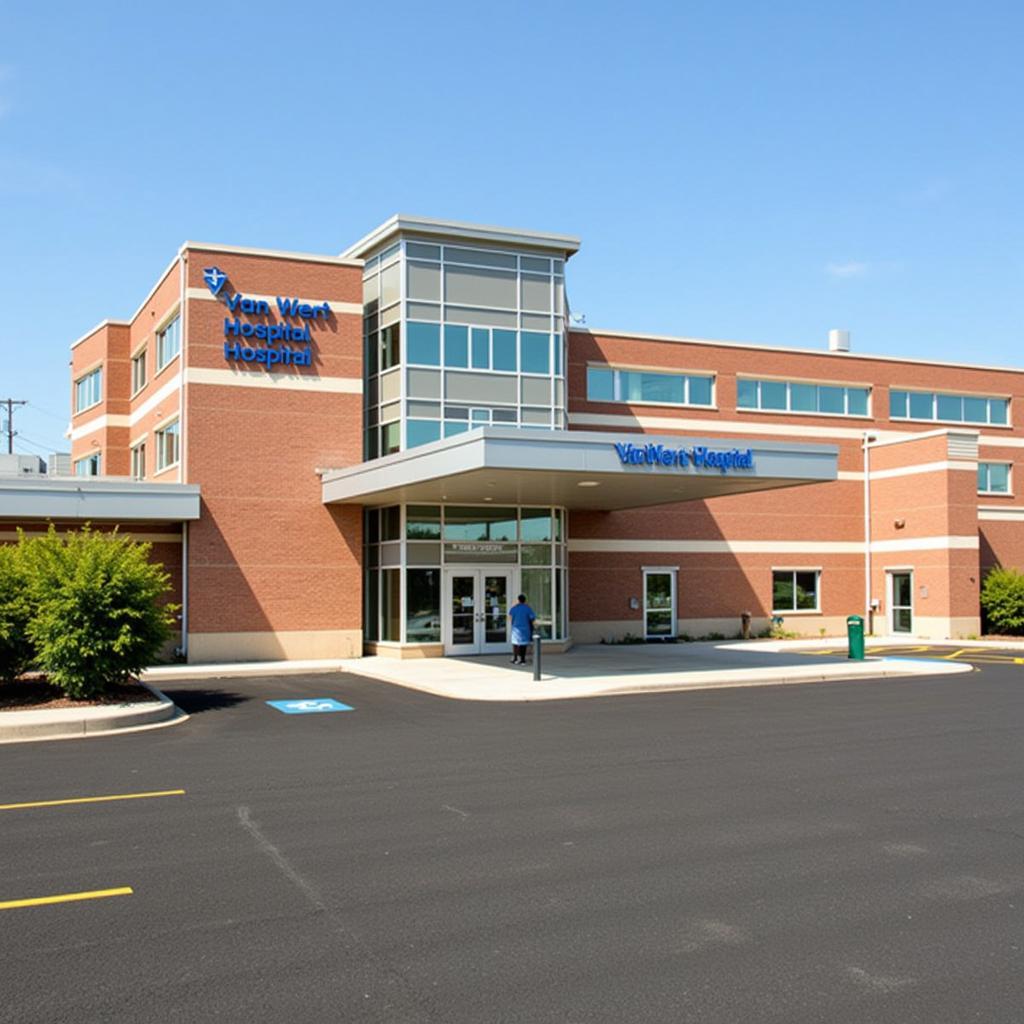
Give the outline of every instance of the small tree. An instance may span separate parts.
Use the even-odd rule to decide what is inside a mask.
[[[169,578],[161,566],[149,562],[150,544],[137,543],[115,533],[98,533],[87,528],[59,536],[52,525],[47,535],[29,542],[23,550],[37,610],[29,626],[29,635],[36,648],[37,666],[69,696],[80,698],[100,694],[134,677],[152,662],[171,635],[175,606],[159,604],[169,589]]]
[[[32,666],[34,650],[28,631],[34,610],[23,554],[24,541],[23,536],[18,545],[0,544],[0,681],[11,682]]]
[[[980,596],[980,601],[988,629],[997,633],[1018,634],[1024,631],[1024,574],[1012,568],[995,567],[987,574],[984,580]]]

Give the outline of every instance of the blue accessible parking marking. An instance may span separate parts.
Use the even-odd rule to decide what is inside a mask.
[[[266,701],[267,704],[285,714],[303,714],[337,712],[355,710],[352,707],[330,698],[313,698],[311,699],[283,700],[274,700]]]

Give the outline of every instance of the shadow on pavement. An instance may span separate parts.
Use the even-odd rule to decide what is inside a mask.
[[[210,711],[221,710],[234,707],[253,698],[243,694],[221,690],[203,689],[182,689],[178,690],[162,688],[162,692],[176,705],[187,713],[192,715]]]

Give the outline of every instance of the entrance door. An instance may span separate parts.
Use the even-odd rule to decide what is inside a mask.
[[[890,625],[892,633],[912,633],[912,617],[913,575],[911,571],[894,571],[889,573],[890,585]]]
[[[645,638],[668,638],[676,636],[676,572],[672,570],[646,569],[644,573],[644,616]]]
[[[461,568],[446,570],[446,594],[445,653],[451,655],[467,655],[493,653],[504,653],[510,651],[508,616],[512,572],[507,569],[492,569]]]

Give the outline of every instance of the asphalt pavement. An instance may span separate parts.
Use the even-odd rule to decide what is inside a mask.
[[[175,683],[166,692],[193,716],[181,726],[129,735],[0,747],[0,949],[2,1022],[467,1022],[685,1022],[1018,1023],[1024,1015],[1024,750],[1024,674],[1013,664],[987,664],[967,675],[643,695],[527,704],[459,702],[340,674]],[[265,700],[341,701],[355,710],[284,715]],[[53,803],[104,795],[129,799]]]

